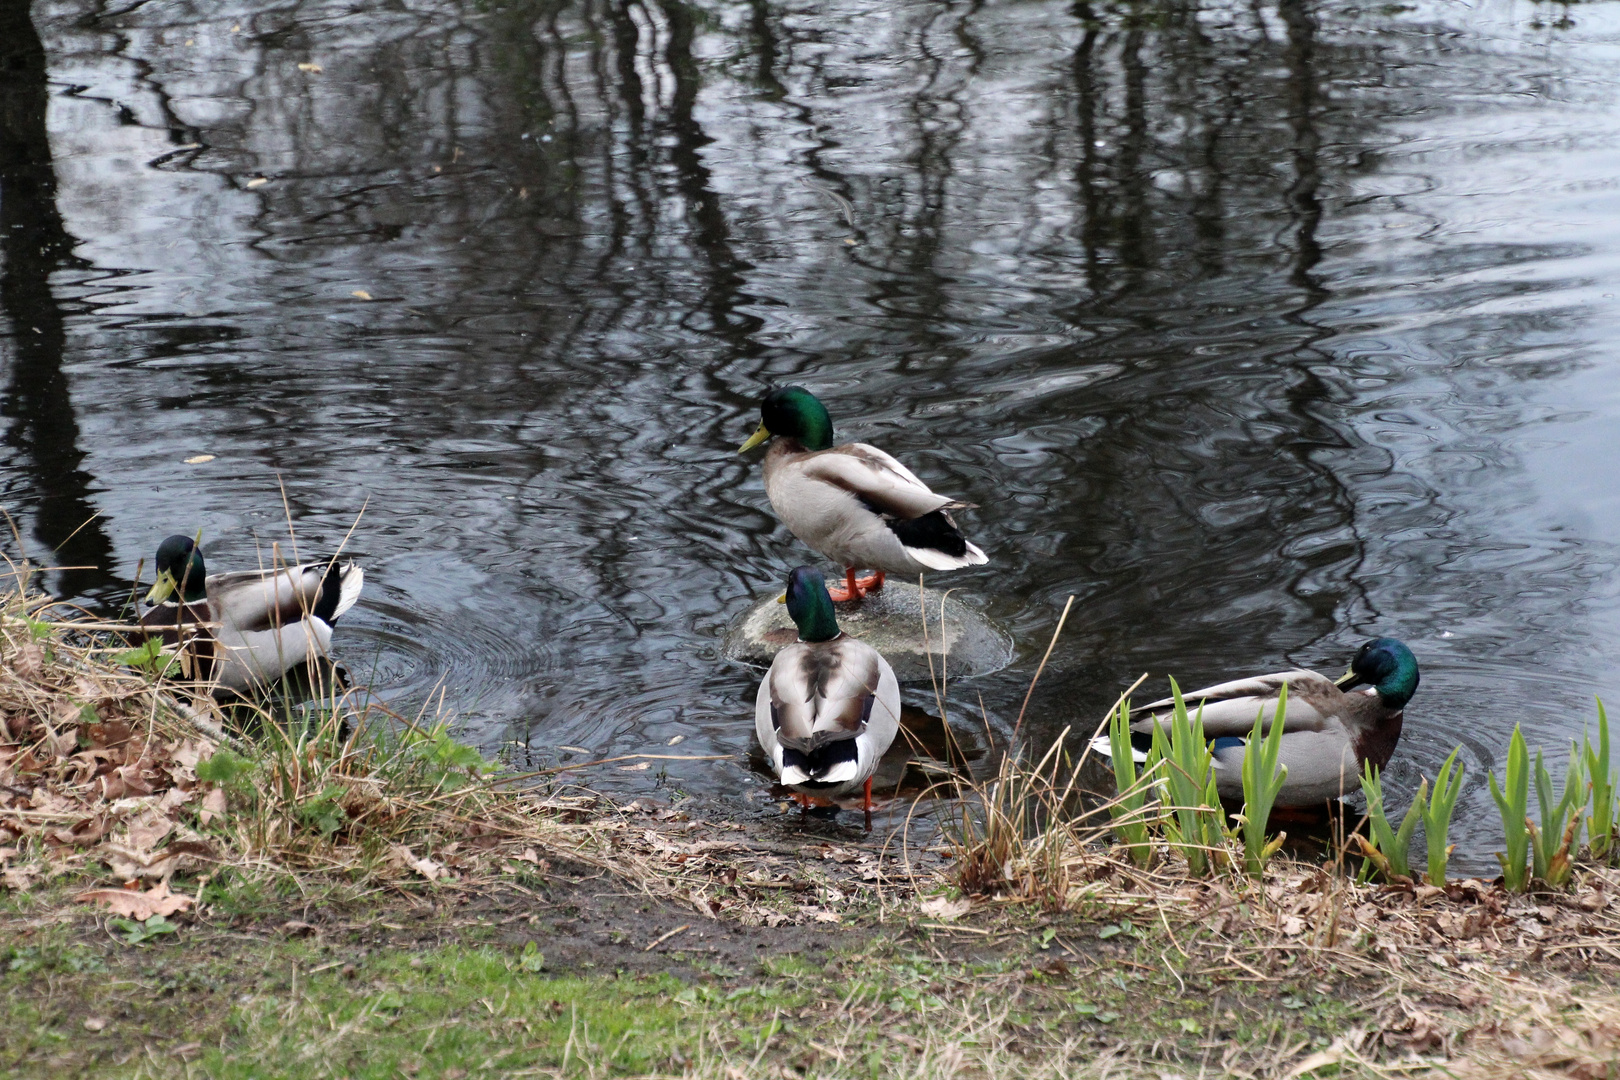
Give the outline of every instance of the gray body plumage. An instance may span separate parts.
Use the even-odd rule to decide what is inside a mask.
[[[855,443],[809,452],[792,439],[776,438],[764,459],[764,484],[773,509],[798,539],[841,566],[901,574],[915,574],[927,570],[948,570],[988,562],[986,555],[976,546],[964,540],[965,551],[959,556],[919,545],[907,546],[890,526],[890,521],[910,521],[939,510],[946,514],[965,505],[933,492],[893,456],[867,444]]]
[[[1344,691],[1331,680],[1313,671],[1295,670],[1230,681],[1182,695],[1190,715],[1198,715],[1201,705],[1204,736],[1211,740],[1250,737],[1257,715],[1263,718],[1263,731],[1270,731],[1281,686],[1288,684],[1288,699],[1279,761],[1288,771],[1276,805],[1298,807],[1313,805],[1357,791],[1363,761],[1382,768],[1391,756],[1401,730],[1404,711],[1386,706],[1374,689]],[[1218,791],[1223,800],[1242,802],[1241,768],[1247,746],[1230,744],[1216,749],[1213,763]],[[1132,732],[1150,733],[1155,722],[1169,728],[1173,699],[1163,699],[1133,710]],[[1092,742],[1093,750],[1109,757],[1109,740],[1105,734]]]
[[[150,606],[141,615],[141,625],[173,645],[184,636],[186,642],[183,658],[188,676],[213,683],[221,690],[241,692],[272,683],[300,663],[329,656],[333,622],[356,603],[365,579],[361,567],[347,559],[336,562],[340,592],[332,611],[324,618],[316,614],[329,564],[325,559],[272,571],[245,571],[208,575],[205,581],[207,600],[182,606],[172,601]],[[209,628],[193,628],[200,622],[219,624]]]
[[[845,634],[826,642],[796,642],[780,650],[756,694],[756,736],[777,775],[786,786],[806,793],[834,797],[859,789],[874,772],[898,731],[900,708],[899,687],[891,666],[873,648]],[[854,759],[840,762],[829,775],[817,778],[784,763],[784,751],[793,749],[809,756],[833,743],[853,740],[856,752]]]

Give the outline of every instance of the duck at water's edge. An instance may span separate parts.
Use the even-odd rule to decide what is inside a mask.
[[[1382,770],[1392,755],[1402,730],[1404,708],[1419,686],[1419,669],[1415,658],[1405,644],[1391,637],[1367,641],[1356,653],[1348,672],[1336,681],[1309,670],[1287,671],[1228,682],[1182,695],[1190,715],[1202,711],[1204,735],[1213,742],[1213,765],[1219,794],[1224,801],[1243,802],[1241,766],[1257,715],[1263,717],[1263,730],[1270,730],[1281,686],[1288,684],[1288,698],[1279,761],[1288,770],[1275,805],[1283,808],[1315,807],[1359,789],[1359,778],[1367,761]],[[1138,761],[1145,761],[1155,723],[1168,726],[1173,699],[1164,699],[1132,710],[1132,745]],[[1107,734],[1092,740],[1093,752],[1112,757]]]
[[[139,625],[168,645],[181,645],[182,669],[189,678],[215,684],[217,690],[239,692],[268,685],[298,665],[329,654],[333,623],[358,600],[365,574],[352,560],[327,555],[295,566],[207,575],[202,553],[192,539],[177,534],[164,540],[156,552],[157,580],[147,595]]]
[[[890,665],[871,647],[840,632],[822,573],[803,565],[790,572],[784,600],[797,627],[799,640],[779,650],[756,696],[756,735],[780,782],[797,793],[803,806],[810,795],[830,799],[862,789],[864,811],[871,812],[871,778],[898,731],[900,712],[899,686]]]
[[[760,428],[739,448],[741,453],[776,437],[764,461],[765,487],[773,509],[796,537],[845,569],[845,585],[829,590],[835,601],[858,599],[868,590],[882,588],[885,573],[917,574],[927,570],[947,570],[987,563],[987,555],[964,537],[949,512],[969,505],[935,493],[890,454],[862,442],[834,446],[831,419],[824,405],[805,388],[789,385],[772,391],[762,402]],[[875,577],[857,580],[857,569],[877,570]]]

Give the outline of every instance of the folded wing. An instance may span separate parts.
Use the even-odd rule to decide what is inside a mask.
[[[814,455],[805,462],[805,476],[846,490],[875,512],[904,520],[911,520],[936,511],[960,505],[949,498],[935,493],[900,462],[878,448],[862,443],[852,443]]]
[[[799,643],[782,650],[768,675],[771,721],[781,744],[809,753],[828,743],[856,737],[865,729],[872,711],[880,678],[880,658],[874,649],[848,638],[833,648],[811,648]]]
[[[1229,736],[1242,737],[1251,733],[1257,716],[1263,716],[1263,730],[1270,730],[1280,690],[1284,684],[1288,684],[1289,694],[1284,723],[1284,732],[1322,731],[1338,716],[1331,703],[1342,698],[1342,694],[1332,682],[1320,674],[1306,670],[1295,670],[1230,681],[1184,694],[1183,699],[1190,714],[1197,715],[1201,705],[1204,734],[1211,739]],[[1150,731],[1154,722],[1167,723],[1174,700],[1166,698],[1132,710],[1134,731]]]

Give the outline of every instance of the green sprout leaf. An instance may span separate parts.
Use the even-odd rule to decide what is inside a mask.
[[[1529,783],[1528,751],[1519,726],[1515,725],[1509,746],[1503,781],[1500,787],[1494,773],[1488,775],[1490,791],[1498,807],[1503,826],[1506,851],[1496,855],[1502,866],[1505,887],[1511,892],[1524,892],[1529,884],[1528,852],[1530,844],[1530,828],[1527,816]]]
[[[120,918],[111,919],[109,924],[122,933],[125,943],[134,946],[140,945],[164,934],[177,934],[180,928],[162,915],[155,915],[143,921]]]

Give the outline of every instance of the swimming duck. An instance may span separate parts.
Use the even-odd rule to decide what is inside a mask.
[[[241,692],[273,682],[297,665],[328,654],[334,622],[357,601],[364,581],[363,570],[351,560],[329,556],[277,569],[207,575],[202,552],[190,538],[174,534],[161,543],[156,558],[157,579],[148,594],[139,624],[168,645],[180,645],[182,669],[188,678],[214,683],[216,690]]]
[[[1204,735],[1211,740],[1217,788],[1222,800],[1242,803],[1241,765],[1257,715],[1263,715],[1268,731],[1282,684],[1289,688],[1279,762],[1288,768],[1276,805],[1284,808],[1315,806],[1357,790],[1364,762],[1383,768],[1391,757],[1402,730],[1404,708],[1420,684],[1418,663],[1406,645],[1397,639],[1385,637],[1368,641],[1357,651],[1346,674],[1335,681],[1309,670],[1294,670],[1227,682],[1182,695],[1190,715],[1196,715],[1201,705]],[[1146,761],[1154,723],[1169,724],[1173,699],[1164,699],[1132,710],[1132,745],[1137,761]],[[1092,741],[1093,751],[1111,758],[1107,733]]]
[[[798,641],[779,650],[758,691],[755,712],[756,735],[781,783],[797,792],[802,806],[810,795],[833,798],[862,788],[864,811],[871,812],[871,777],[898,732],[900,712],[899,687],[892,668],[875,649],[840,632],[823,575],[809,566],[799,566],[790,572],[784,601],[798,629]]]
[[[868,591],[881,589],[887,572],[914,574],[927,570],[947,570],[987,563],[987,555],[964,537],[949,512],[970,505],[933,492],[909,470],[886,452],[861,442],[834,446],[831,419],[824,405],[804,387],[788,386],[772,390],[761,403],[762,424],[738,451],[745,452],[776,436],[764,460],[765,487],[772,507],[797,538],[845,568],[845,585],[829,590],[834,601],[859,599]],[[877,570],[874,576],[857,580],[857,569]]]

